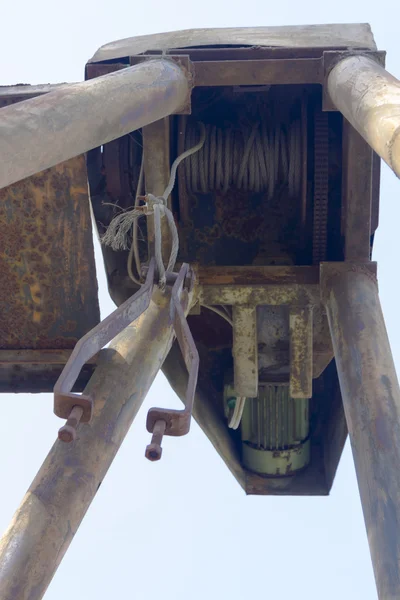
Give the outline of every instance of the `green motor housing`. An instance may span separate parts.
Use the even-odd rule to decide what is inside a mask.
[[[242,452],[242,461],[245,468],[262,475],[274,477],[290,476],[307,466],[310,460],[309,419],[309,399],[292,399],[289,394],[289,384],[260,384],[258,398],[247,398],[241,422]]]

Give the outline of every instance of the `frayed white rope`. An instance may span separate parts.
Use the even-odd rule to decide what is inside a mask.
[[[167,206],[168,199],[175,185],[177,169],[179,165],[184,159],[200,150],[204,145],[206,134],[205,124],[199,123],[201,131],[200,141],[191,148],[183,152],[180,156],[176,158],[171,168],[170,179],[168,184],[162,196],[155,196],[150,193],[146,195],[146,204],[140,208],[136,206],[132,209],[114,217],[102,238],[102,243],[109,246],[114,250],[127,250],[129,246],[129,233],[132,227],[141,216],[145,216],[154,215],[155,247],[155,256],[159,277],[159,285],[161,289],[165,289],[166,279],[166,273],[170,272],[174,269],[179,249],[179,236],[173,215],[171,211]],[[162,242],[161,219],[162,215],[166,217],[171,235],[172,241],[171,252],[166,269],[162,256]]]

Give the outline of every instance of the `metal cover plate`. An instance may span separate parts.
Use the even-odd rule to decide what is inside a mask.
[[[178,48],[213,46],[253,46],[299,48],[359,48],[376,50],[376,46],[369,24],[332,24],[330,25],[316,25],[296,26],[241,28],[194,29],[126,38],[102,46],[95,54],[89,62],[101,62],[144,53],[150,51],[167,51],[171,49]]]
[[[0,349],[71,349],[82,336],[99,322],[99,311],[85,160],[81,155],[0,191],[0,224],[2,232],[0,242]]]

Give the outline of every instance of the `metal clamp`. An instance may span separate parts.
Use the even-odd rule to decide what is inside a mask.
[[[92,414],[93,399],[87,395],[79,395],[71,392],[82,368],[86,363],[90,359],[132,322],[136,320],[149,306],[152,295],[155,277],[155,260],[151,259],[144,285],[130,298],[98,325],[79,340],[54,387],[54,413],[61,418],[67,419],[67,423],[60,429],[58,435],[59,439],[65,442],[70,442],[75,439],[77,425],[81,422],[89,422]]]
[[[199,365],[199,356],[185,316],[185,311],[188,295],[183,293],[186,279],[190,272],[189,265],[183,264],[173,286],[170,305],[170,317],[189,375],[186,395],[185,408],[181,410],[153,408],[148,411],[146,426],[148,431],[153,434],[151,443],[147,446],[145,456],[152,461],[160,460],[162,453],[161,443],[164,435],[175,436],[183,436],[189,432],[195,392],[197,382]]]

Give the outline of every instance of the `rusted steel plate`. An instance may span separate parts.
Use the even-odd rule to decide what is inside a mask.
[[[41,365],[45,364],[50,365],[65,365],[71,354],[71,350],[53,350],[49,349],[35,350],[27,350],[0,350],[0,365],[14,364],[15,365]],[[97,360],[98,354],[88,360],[86,364],[91,364],[95,365]]]
[[[71,350],[0,350],[0,393],[35,393],[52,392],[54,385],[61,373],[71,353]],[[98,354],[84,366],[73,388],[73,392],[81,392],[93,373],[97,363]]]
[[[234,306],[232,314],[233,318],[233,344],[232,351],[234,363],[234,384],[235,392],[240,396],[248,398],[256,398],[258,394],[258,358],[257,335],[256,307],[246,306]]]
[[[199,285],[219,285],[223,286],[230,285],[259,285],[282,284],[319,284],[319,267],[314,266],[243,266],[205,267],[201,266],[196,270],[196,275]]]
[[[81,155],[0,191],[0,224],[2,231],[0,239],[0,349],[72,349],[80,337],[99,322],[99,311],[85,162]]]
[[[323,83],[323,64],[321,59],[312,58],[310,59],[279,59],[224,61],[203,61],[195,63],[195,87],[210,86],[251,85],[305,84]]]
[[[293,398],[312,398],[313,361],[313,332],[312,307],[304,307],[292,306],[290,310],[289,320],[290,324],[290,396]]]
[[[202,285],[199,290],[199,299],[202,304],[207,305],[251,305],[255,306],[264,305],[288,305],[295,304],[305,306],[319,304],[319,286],[311,284],[305,285],[294,284],[280,285],[279,284],[266,286],[258,285],[217,285],[208,286]]]

